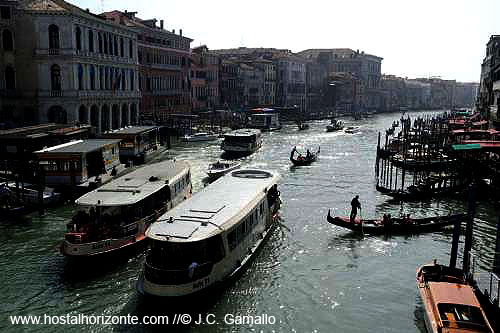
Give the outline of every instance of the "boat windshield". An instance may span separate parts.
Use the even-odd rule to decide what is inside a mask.
[[[243,136],[231,136],[227,135],[229,136],[225,136],[225,143],[227,144],[231,144],[252,143],[256,141],[256,137],[255,135]]]
[[[152,241],[150,251],[146,258],[145,271],[145,278],[154,283],[174,285],[183,284],[200,279],[209,275],[214,264],[219,261],[224,257],[224,249],[221,235],[217,235],[208,239],[195,242],[186,242],[180,243],[154,240]]]
[[[215,263],[221,260],[224,256],[224,249],[222,239],[219,234],[208,239],[195,242],[173,242],[154,240],[152,242],[150,251],[147,257],[147,263],[156,269],[167,270],[182,270],[187,269],[193,263],[200,265],[210,262]]]
[[[491,332],[484,319],[482,312],[478,307],[460,304],[440,303],[438,306],[440,316],[444,326],[448,328],[463,329],[472,329],[476,332]]]

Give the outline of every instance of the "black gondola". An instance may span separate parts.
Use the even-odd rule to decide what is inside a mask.
[[[332,217],[329,210],[327,218],[329,223],[355,231],[371,234],[379,234],[416,233],[427,232],[441,229],[446,226],[452,225],[456,222],[461,222],[466,220],[467,214],[458,214],[441,216],[437,216],[421,218],[390,218],[385,221],[382,219],[356,219],[352,223],[349,218],[340,216]]]
[[[318,147],[318,149],[316,153],[309,153],[305,156],[299,153],[299,156],[296,158],[294,158],[295,152],[297,152],[296,147],[294,147],[291,152],[290,159],[294,166],[303,166],[308,165],[317,160],[317,158],[320,152],[320,147]]]

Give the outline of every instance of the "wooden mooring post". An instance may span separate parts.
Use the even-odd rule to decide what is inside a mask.
[[[476,190],[476,186],[473,182],[469,187],[469,193],[468,212],[466,228],[465,237],[464,251],[463,260],[463,271],[468,274],[470,266],[470,260],[469,255],[471,250],[472,244],[473,228],[476,204],[475,200]]]

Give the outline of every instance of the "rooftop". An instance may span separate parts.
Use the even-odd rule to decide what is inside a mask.
[[[169,240],[177,242],[202,240],[229,228],[246,216],[256,204],[265,197],[268,189],[280,180],[280,175],[272,171],[256,170],[239,170],[226,175],[196,194],[189,200],[185,201],[163,215],[147,230],[146,235],[150,238],[158,240]]]
[[[73,141],[55,146],[46,148],[35,152],[37,154],[47,154],[72,153],[76,153],[74,154],[83,153],[88,153],[94,151],[99,150],[106,146],[119,143],[121,139],[90,139],[86,140],[81,140]]]
[[[144,166],[132,172],[118,178],[83,196],[76,200],[77,204],[81,205],[102,206],[117,206],[128,205],[136,203],[156,192],[183,176],[189,172],[189,163],[182,161],[173,161],[170,160]]]

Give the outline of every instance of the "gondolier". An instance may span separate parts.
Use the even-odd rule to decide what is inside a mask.
[[[357,210],[358,208],[361,209],[361,206],[359,200],[359,195],[357,195],[352,199],[351,204],[351,208],[352,206],[350,217],[350,221],[353,223],[357,214]]]

